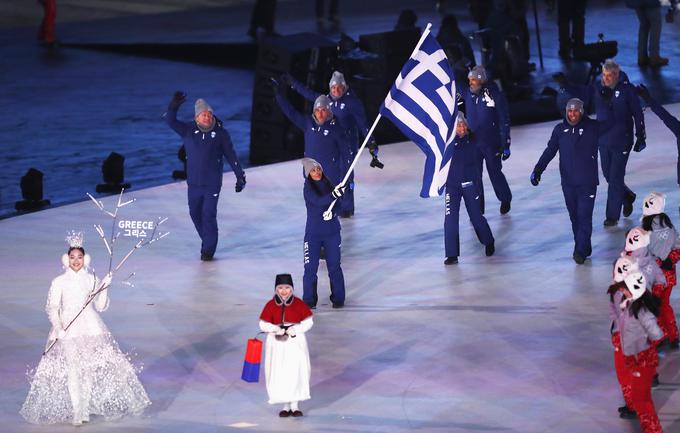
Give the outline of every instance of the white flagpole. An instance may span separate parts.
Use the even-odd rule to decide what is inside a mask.
[[[367,144],[376,126],[381,118],[381,114],[378,113],[376,118],[364,139],[362,144],[358,151],[343,180],[338,186],[344,186],[347,182],[363,150]],[[428,23],[418,42],[409,58],[413,58],[429,33],[432,25]],[[330,220],[332,217],[332,209],[338,199],[335,199],[330,205],[326,212],[324,212],[323,216],[325,220]]]

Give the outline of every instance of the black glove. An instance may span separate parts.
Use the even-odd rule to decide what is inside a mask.
[[[186,93],[185,93],[181,91],[176,91],[174,94],[172,99],[169,104],[168,109],[168,110],[177,111],[183,102],[184,103],[186,100]]]
[[[530,180],[531,184],[534,186],[538,186],[539,182],[540,184],[541,176],[541,172],[537,170],[535,170],[531,173]]]
[[[372,168],[376,168],[382,169],[384,168],[384,164],[380,161],[376,155],[373,155],[370,163],[370,167]]]
[[[567,80],[565,74],[561,72],[558,72],[552,76],[553,80],[561,86],[559,87],[563,87],[567,82]]]
[[[649,103],[651,98],[649,91],[645,85],[641,84],[634,88],[639,97],[640,97],[647,103]]]
[[[336,187],[333,191],[332,193],[332,197],[335,199],[337,199],[343,196],[346,187]]]
[[[669,271],[674,269],[674,264],[670,257],[668,257],[664,260],[663,260],[660,267],[664,270],[669,270]]]
[[[636,140],[633,150],[636,152],[639,152],[645,149],[646,147],[646,143],[645,138],[639,137]]]
[[[600,89],[600,94],[602,98],[606,101],[610,101],[613,95],[613,91],[610,87],[604,86]]]
[[[283,85],[288,86],[286,87],[291,87],[293,83],[293,78],[290,74],[286,73],[280,76],[278,81]]]
[[[503,162],[504,161],[510,158],[511,154],[510,148],[509,147],[507,148],[502,149],[502,154],[501,158]]]
[[[238,193],[242,191],[245,188],[246,184],[246,178],[245,173],[242,177],[238,177],[235,186],[235,192]]]

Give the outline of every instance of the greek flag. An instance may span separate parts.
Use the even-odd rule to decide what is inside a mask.
[[[442,194],[448,173],[451,152],[444,152],[455,136],[454,123],[457,112],[455,100],[456,90],[454,77],[446,56],[436,39],[431,34],[428,27],[421,38],[421,43],[405,64],[380,109],[381,115],[390,119],[405,135],[419,146],[426,156],[421,197],[432,197]]]

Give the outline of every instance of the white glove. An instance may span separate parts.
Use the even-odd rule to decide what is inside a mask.
[[[61,328],[59,328],[57,332],[57,339],[64,339],[67,333],[67,331]]]
[[[328,211],[324,211],[324,212],[322,215],[324,220],[327,221],[331,220],[333,217],[333,213],[334,212],[326,210]]]
[[[275,335],[280,336],[284,335],[286,332],[283,328],[279,327],[278,328],[275,332],[274,331]]]
[[[112,281],[112,274],[110,271],[101,281],[101,286],[102,288],[110,286]]]
[[[296,335],[295,326],[290,326],[286,331],[287,334],[291,337],[295,337]]]

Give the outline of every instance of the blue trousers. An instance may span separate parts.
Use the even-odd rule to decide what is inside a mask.
[[[488,245],[494,242],[493,235],[486,219],[482,214],[480,205],[481,195],[480,190],[476,184],[471,182],[465,186],[459,184],[451,186],[447,184],[447,188],[445,198],[445,219],[444,223],[445,235],[445,249],[446,257],[456,257],[460,255],[459,236],[459,216],[461,197],[465,202],[465,206],[471,222],[479,240],[483,245]]]
[[[354,173],[352,173],[348,179],[348,186],[339,203],[340,207],[340,211],[343,213],[348,212],[352,214],[354,213],[354,190],[355,186],[354,181]]]
[[[220,187],[214,187],[196,186],[188,185],[188,202],[191,219],[202,242],[201,249],[201,254],[214,255],[218,240],[217,209],[217,205],[220,191]]]
[[[490,179],[496,196],[500,202],[511,202],[512,196],[508,183],[502,171],[501,151],[489,147],[484,148],[478,148],[479,153],[478,157],[479,185],[480,195],[482,203],[482,213],[484,210],[484,191],[482,179],[483,168],[482,163],[484,161]]]
[[[343,273],[341,267],[341,236],[339,232],[323,236],[305,234],[304,243],[304,263],[303,286],[303,300],[309,305],[315,306],[318,300],[317,287],[318,280],[317,275],[319,265],[321,248],[323,247],[325,251],[325,257],[331,289],[331,302],[340,304],[344,304],[345,298],[345,286]]]
[[[599,146],[601,165],[603,174],[608,183],[608,188],[606,210],[606,218],[613,220],[618,221],[620,217],[623,203],[626,197],[634,193],[626,186],[624,181],[627,162],[629,157],[630,151],[612,150],[609,146]]]
[[[570,186],[562,185],[563,192],[567,209],[570,217],[575,245],[574,252],[578,253],[584,258],[590,256],[592,252],[591,238],[592,230],[592,218],[596,194],[597,186]]]

